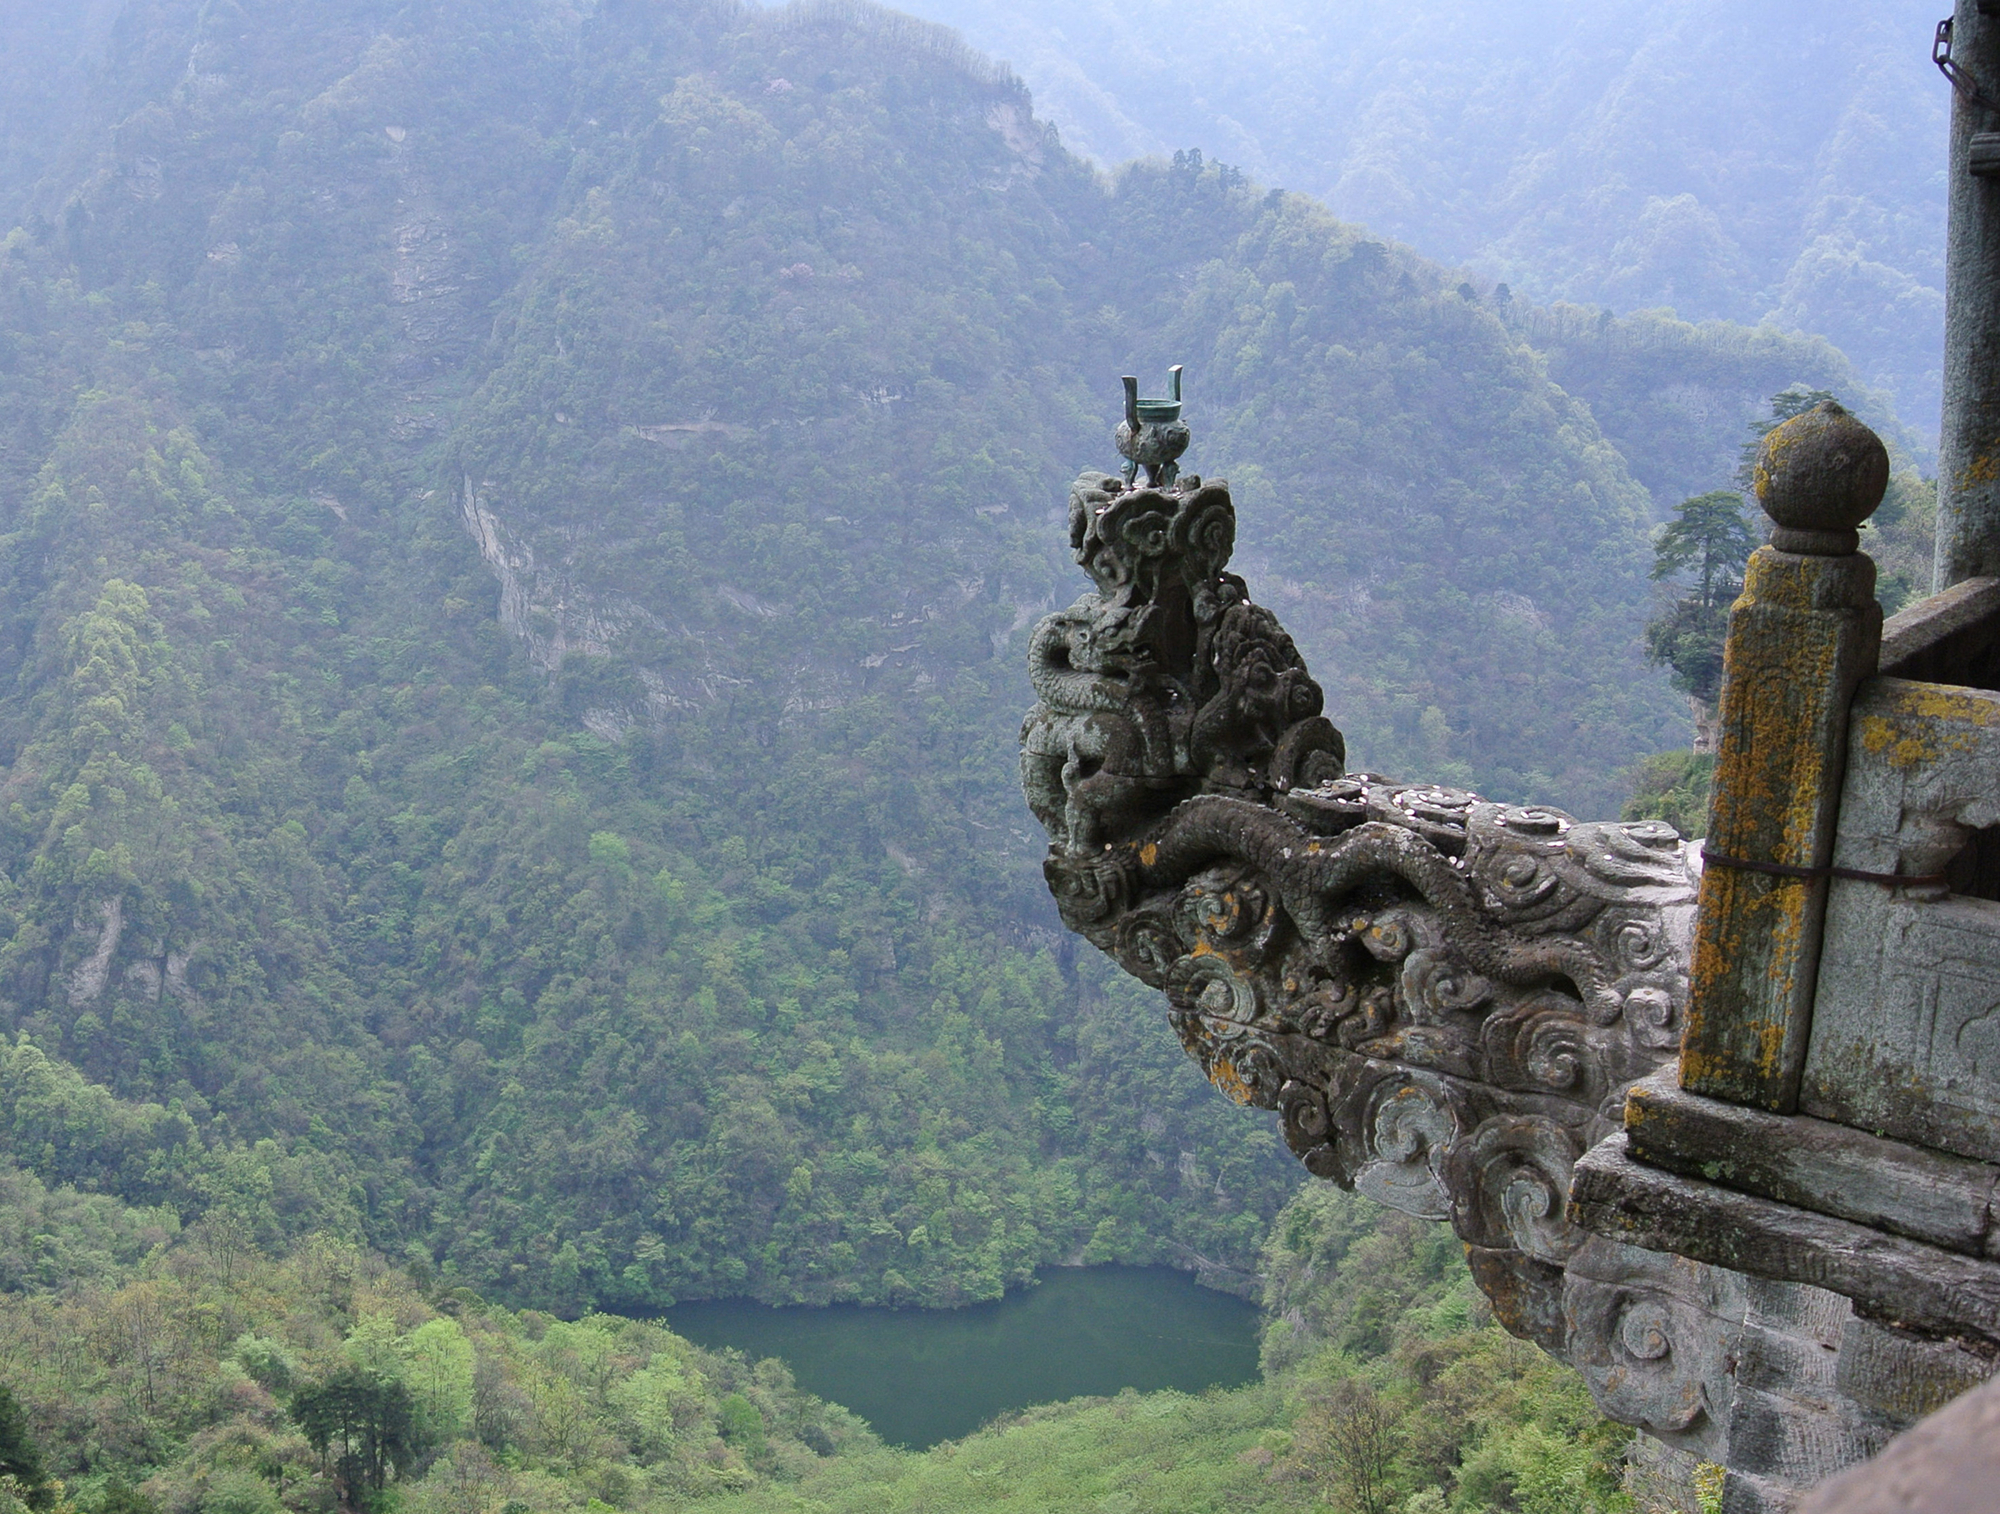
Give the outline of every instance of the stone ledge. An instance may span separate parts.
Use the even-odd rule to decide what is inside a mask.
[[[1780,1115],[1685,1092],[1671,1063],[1630,1088],[1624,1115],[1633,1159],[1675,1173],[1974,1256],[1993,1255],[1992,1209],[2000,1167],[1881,1137],[1806,1115]]]
[[[1847,1221],[1683,1176],[1634,1160],[1622,1131],[1595,1146],[1575,1165],[1569,1205],[1570,1219],[1588,1231],[1644,1249],[1672,1253],[1736,1271],[1816,1286],[1852,1299],[1860,1312],[1923,1332],[2000,1339],[2000,1266]]]
[[[1921,680],[1985,686],[2000,638],[2000,578],[1970,578],[1908,607],[1884,623],[1878,670],[1884,675]]]

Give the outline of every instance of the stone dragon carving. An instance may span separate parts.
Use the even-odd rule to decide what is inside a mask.
[[[1592,1240],[1565,1215],[1572,1165],[1588,1147],[1618,1129],[1624,1091],[1675,1053],[1685,1004],[1696,882],[1684,842],[1664,823],[1581,823],[1555,810],[1489,802],[1469,792],[1346,772],[1344,744],[1292,639],[1228,568],[1236,521],[1227,485],[1189,476],[1156,488],[1086,471],[1069,495],[1069,546],[1095,588],[1037,626],[1029,654],[1036,704],[1022,728],[1021,777],[1030,806],[1051,837],[1044,872],[1064,922],[1166,998],[1173,1029],[1213,1083],[1237,1101],[1277,1112],[1286,1142],[1311,1172],[1412,1214],[1451,1222],[1503,1324],[1561,1354],[1571,1345],[1564,1270]],[[1581,1273],[1568,1289],[1595,1342],[1578,1354],[1630,1395],[1647,1376],[1661,1379],[1649,1395],[1677,1406],[1696,1390],[1647,1331],[1633,1354],[1622,1317]],[[1662,1429],[1699,1417],[1676,1407]]]

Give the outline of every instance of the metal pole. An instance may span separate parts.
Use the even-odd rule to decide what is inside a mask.
[[[1940,30],[1937,59],[1951,81],[1954,93],[1949,148],[1949,196],[1943,409],[1939,456],[1939,497],[1934,588],[1940,590],[1975,576],[2000,576],[2000,135],[2000,59],[2000,0],[1958,0],[1948,37]]]

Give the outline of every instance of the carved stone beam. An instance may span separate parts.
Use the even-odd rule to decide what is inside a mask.
[[[1169,1021],[1210,1079],[1234,1099],[1278,1112],[1287,1142],[1312,1172],[1413,1214],[1451,1222],[1506,1327],[1559,1353],[1567,1347],[1562,1270],[1589,1239],[1565,1214],[1574,1162],[1619,1126],[1625,1090],[1674,1055],[1685,1009],[1696,887],[1683,841],[1665,824],[1582,824],[1555,810],[1492,804],[1469,792],[1343,772],[1344,746],[1290,637],[1227,568],[1236,523],[1227,485],[1190,476],[1157,490],[1091,471],[1071,490],[1070,547],[1096,587],[1039,625],[1030,644],[1036,704],[1022,727],[1022,784],[1052,843],[1044,869],[1065,923],[1167,998]]]

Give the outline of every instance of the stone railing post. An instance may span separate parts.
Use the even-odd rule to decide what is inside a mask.
[[[1742,594],[1730,611],[1719,713],[1720,735],[1692,965],[1690,1009],[1680,1062],[1681,1085],[1689,1091],[1784,1113],[1795,1109],[1810,1019],[1852,697],[1859,683],[1875,671],[1882,623],[1872,561],[1858,550],[1858,527],[1880,502],[1888,477],[1888,455],[1875,433],[1830,401],[1777,427],[1764,441],[1755,468],[1756,497],[1774,523],[1771,543],[1752,554]]]

